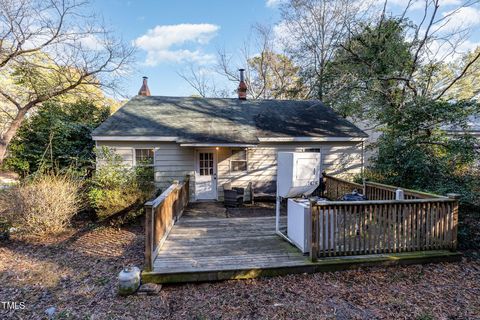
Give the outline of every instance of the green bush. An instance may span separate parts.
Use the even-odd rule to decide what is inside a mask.
[[[54,234],[64,231],[69,224],[72,217],[83,208],[80,191],[81,192],[82,184],[68,175],[50,174],[41,174],[25,179],[21,184],[7,189],[0,193],[0,206],[2,209],[2,214],[9,224],[27,234],[42,236],[48,234]]]
[[[450,138],[440,131],[435,131],[428,135],[417,136],[413,135],[409,136],[395,135],[388,133],[379,139],[377,156],[373,160],[373,166],[365,171],[365,179],[411,189],[435,193],[441,195],[449,193],[457,193],[461,195],[460,202],[458,238],[460,249],[479,249],[480,229],[479,217],[480,199],[480,171],[478,167],[479,156],[476,141],[466,134]]]
[[[152,195],[154,190],[153,177],[153,168],[140,166],[135,168],[126,167],[122,162],[122,158],[106,147],[96,150],[97,155],[98,167],[90,183],[88,194],[90,204],[95,211],[99,219],[104,219],[137,204],[141,204]]]
[[[91,131],[109,116],[109,109],[105,107],[98,107],[88,101],[80,101],[73,103],[64,103],[49,101],[40,108],[23,123],[9,147],[8,156],[5,160],[4,166],[24,176],[39,171],[54,169],[61,170],[72,168],[84,175],[94,166],[94,142],[91,138]]]

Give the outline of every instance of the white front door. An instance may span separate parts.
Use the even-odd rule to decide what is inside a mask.
[[[198,149],[196,153],[196,163],[195,186],[195,191],[196,199],[201,200],[211,200],[217,198],[217,162],[215,150],[211,149]]]

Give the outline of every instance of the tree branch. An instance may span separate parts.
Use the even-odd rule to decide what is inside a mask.
[[[1,89],[0,90],[0,94],[13,104],[14,104],[17,109],[20,110],[22,108],[19,102],[18,102],[11,96],[5,92]]]
[[[459,75],[446,87],[445,87],[435,99],[435,100],[439,100],[451,87],[465,75],[468,70],[480,57],[480,50],[473,59],[468,63],[467,64]]]

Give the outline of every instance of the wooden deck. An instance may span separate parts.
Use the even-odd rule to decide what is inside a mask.
[[[314,263],[310,261],[308,256],[303,254],[296,248],[275,234],[275,219],[273,215],[241,217],[229,217],[222,205],[214,203],[206,204],[189,204],[185,213],[173,227],[154,262],[152,272],[142,272],[142,281],[147,282],[164,283],[239,279],[295,273],[313,272],[346,269],[364,265],[433,262],[458,259],[460,255],[447,251],[439,251],[417,252],[390,254],[323,258]],[[286,225],[286,217],[282,217],[282,224]]]
[[[162,273],[194,272],[199,270],[206,271],[217,271],[237,269],[238,267],[245,268],[260,268],[272,266],[282,267],[308,263],[308,259],[288,243],[282,240],[274,232],[275,221],[274,217],[257,217],[253,218],[207,218],[203,219],[193,218],[181,219],[171,232],[154,263],[154,271]]]

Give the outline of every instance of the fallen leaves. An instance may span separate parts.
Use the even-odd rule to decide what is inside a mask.
[[[136,225],[123,229],[105,228],[91,230],[78,236],[73,233],[58,239],[33,240],[13,239],[0,250],[0,278],[2,285],[0,292],[0,301],[25,301],[26,309],[14,311],[0,310],[0,315],[7,317],[32,318],[44,318],[46,308],[55,307],[57,317],[103,319],[114,318],[129,319],[146,318],[169,319],[430,319],[471,319],[480,318],[480,261],[464,259],[461,263],[448,263],[391,267],[382,267],[325,273],[290,275],[281,277],[210,283],[173,285],[165,286],[155,295],[136,295],[125,298],[116,296],[117,274],[126,265],[142,266],[143,260],[143,228]]]

